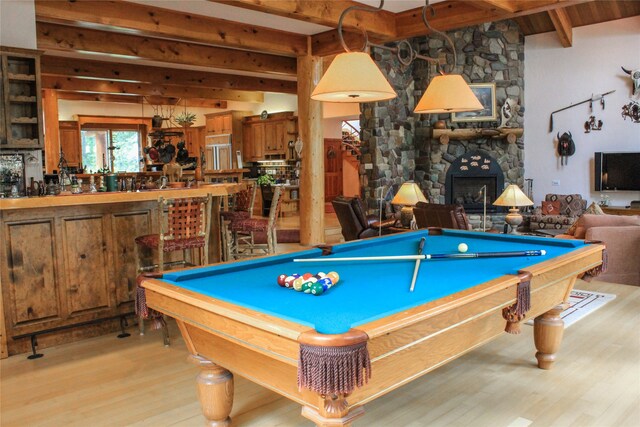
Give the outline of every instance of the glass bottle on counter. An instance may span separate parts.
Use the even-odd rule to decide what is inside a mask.
[[[94,176],[92,175],[90,178],[89,188],[89,192],[91,193],[95,193],[98,191],[96,187]]]

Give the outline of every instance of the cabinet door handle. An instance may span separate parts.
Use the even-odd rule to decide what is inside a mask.
[[[79,288],[76,286],[71,286],[73,287],[69,287],[68,290],[69,293],[74,293],[79,291]]]

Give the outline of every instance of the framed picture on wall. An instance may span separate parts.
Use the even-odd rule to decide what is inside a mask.
[[[497,120],[496,95],[496,90],[495,83],[475,83],[469,85],[472,91],[476,96],[484,108],[482,110],[466,112],[452,113],[451,118],[452,122],[468,122],[491,121]]]

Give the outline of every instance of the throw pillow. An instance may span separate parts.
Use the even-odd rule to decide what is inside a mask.
[[[594,202],[592,202],[590,206],[585,210],[584,214],[602,215],[606,215],[599,205]],[[574,236],[578,234],[576,229],[579,227],[584,228],[584,221],[581,216],[567,231],[566,234]],[[586,230],[582,230],[583,232]]]
[[[555,200],[557,201],[542,201],[542,214],[545,215],[559,215],[560,207],[560,201]]]

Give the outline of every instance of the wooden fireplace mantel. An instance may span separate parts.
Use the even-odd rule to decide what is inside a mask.
[[[506,138],[507,142],[511,143],[515,143],[517,139],[522,136],[524,132],[524,128],[468,128],[466,129],[433,129],[432,137],[435,139],[439,139],[440,143],[447,144],[450,139],[459,140],[467,140],[481,138],[488,138],[501,139]]]

